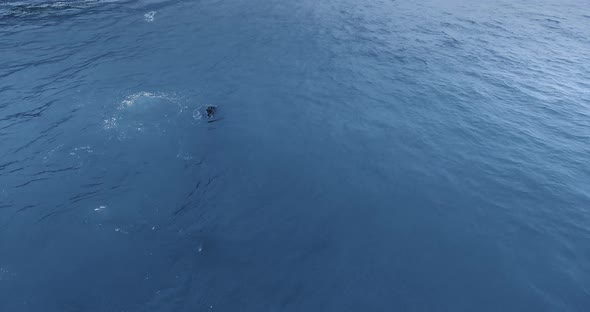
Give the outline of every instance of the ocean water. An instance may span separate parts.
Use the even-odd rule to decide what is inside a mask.
[[[91,312],[182,311],[590,311],[590,5],[586,0],[457,1],[348,0],[52,1],[21,0],[0,3],[0,311]],[[218,105],[214,119],[206,117],[205,106]]]

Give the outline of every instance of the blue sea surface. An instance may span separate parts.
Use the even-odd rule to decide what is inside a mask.
[[[293,311],[590,311],[590,3],[586,0],[413,0],[198,0],[125,0],[23,1],[0,2],[0,312]],[[205,112],[208,105],[218,106],[212,119]]]

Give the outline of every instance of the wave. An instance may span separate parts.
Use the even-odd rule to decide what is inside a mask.
[[[120,0],[79,0],[77,1],[17,1],[0,4],[0,25],[8,25],[41,20],[46,21],[47,19],[60,18],[70,18],[88,12],[96,11],[101,5],[104,10],[111,8],[113,4],[119,4],[126,1]]]
[[[12,21],[17,20],[26,20],[53,17],[61,17],[76,16],[83,13],[91,13],[100,10],[109,10],[114,6],[127,5],[129,9],[142,9],[156,5],[161,5],[175,1],[165,0],[154,0],[150,1],[130,0],[73,0],[69,1],[9,1],[0,3],[0,24],[8,24]],[[153,21],[153,13],[151,17]]]

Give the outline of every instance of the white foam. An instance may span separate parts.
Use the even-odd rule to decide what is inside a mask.
[[[188,99],[184,96],[175,92],[142,91],[129,94],[119,100],[110,116],[105,116],[102,121],[102,129],[111,132],[110,138],[122,141],[142,135],[164,134],[168,131],[176,129],[172,127],[176,124],[183,126],[191,126],[202,122],[203,118],[200,107],[195,104],[193,99]],[[188,160],[192,158],[192,155],[180,153],[177,157],[183,159]]]
[[[192,116],[194,120],[198,120],[197,121],[202,119],[202,115],[199,109],[195,109],[193,112]]]
[[[94,151],[91,148],[91,146],[87,145],[86,146],[82,146],[73,148],[73,151],[89,151],[87,152],[91,153]]]
[[[11,272],[7,269],[3,267],[0,267],[0,281],[7,281],[12,279],[15,275],[15,274]]]
[[[137,104],[139,100],[152,99],[150,100],[157,99],[161,99],[169,101],[173,101],[176,99],[173,95],[165,93],[156,93],[143,91],[128,96],[121,102],[121,106],[118,108],[122,109],[126,107],[131,107]]]
[[[105,119],[103,122],[103,128],[106,130],[115,129],[117,126],[118,117],[112,117],[108,119]]]
[[[65,144],[61,144],[56,147],[47,152],[47,153],[43,158],[44,161],[51,159],[55,152],[62,148],[64,145]]]
[[[150,92],[140,92],[127,96],[122,102],[123,107],[127,107],[134,106],[139,98],[157,98],[155,94]]]
[[[70,149],[69,155],[74,156],[75,156],[78,158],[80,158],[79,152],[88,153],[86,154],[92,153],[94,152],[90,145],[86,145],[88,146],[84,146],[76,147],[71,150]]]
[[[152,11],[148,12],[144,14],[144,18],[146,22],[153,22],[155,18],[155,14],[158,13],[155,11]]]
[[[124,234],[128,234],[128,232],[122,229],[117,227],[117,228],[114,229],[115,232]]]
[[[178,158],[188,161],[188,160],[192,160],[193,158],[193,156],[191,154],[187,153],[180,152],[175,156]]]

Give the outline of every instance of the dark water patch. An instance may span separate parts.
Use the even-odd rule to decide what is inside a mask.
[[[37,218],[36,223],[39,223],[44,221],[52,217],[58,216],[58,215],[66,213],[69,209],[61,209],[59,210],[53,211],[42,216],[38,219]]]
[[[14,173],[22,170],[26,168],[24,167],[19,167],[21,168],[17,168],[7,172],[8,173]]]
[[[0,209],[2,209],[9,208],[13,206],[12,204],[0,204]]]
[[[18,161],[11,161],[1,164],[0,165],[0,170],[4,170],[8,167],[14,164],[18,163]]]
[[[92,188],[98,186],[103,185],[103,183],[99,183],[101,182],[97,183],[92,183],[80,185],[81,188]]]
[[[49,173],[58,173],[67,171],[76,170],[80,169],[82,167],[68,167],[64,168],[51,170],[43,170],[32,175],[34,176],[43,175]]]
[[[79,193],[69,198],[69,202],[72,204],[88,199],[95,196],[95,195],[100,193],[100,190],[95,190],[97,191],[92,191]]]
[[[20,184],[14,187],[15,188],[21,188],[27,186],[32,183],[48,180],[50,178],[35,178],[37,179],[32,179],[22,184]]]
[[[589,179],[585,94],[588,43],[580,1],[524,3],[507,2],[362,2],[345,0],[311,1],[97,1],[65,3],[61,13],[55,0],[45,7],[29,0],[20,4],[2,19],[0,128],[3,159],[0,163],[0,267],[19,274],[0,283],[0,311],[208,311],[331,311],[436,310],[465,311],[581,310],[590,304],[584,291],[590,269],[584,247],[590,242],[587,183]],[[208,123],[206,106],[219,105],[221,122]]]
[[[38,206],[37,204],[29,204],[31,205],[27,205],[17,210],[17,212],[22,212],[27,210]]]
[[[16,119],[30,119],[35,118],[41,116],[44,111],[51,107],[57,100],[52,100],[40,106],[36,107],[33,108],[27,111],[24,111],[9,115],[2,118],[0,118],[0,121],[6,121]]]

